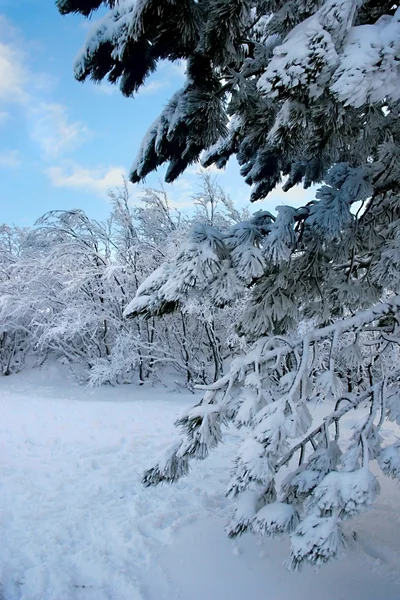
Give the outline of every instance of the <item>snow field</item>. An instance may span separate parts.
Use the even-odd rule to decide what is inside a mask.
[[[209,460],[195,465],[189,477],[172,486],[145,489],[140,481],[143,470],[151,464],[176,434],[172,424],[182,408],[194,401],[193,395],[160,388],[105,387],[90,393],[48,369],[44,377],[34,371],[0,380],[0,537],[1,541],[0,600],[226,600],[282,600],[290,597],[297,600],[400,600],[400,491],[393,482],[384,480],[382,493],[372,511],[348,524],[356,533],[355,540],[349,535],[354,553],[318,571],[306,570],[299,575],[288,573],[283,566],[288,547],[287,541],[260,540],[250,535],[232,542],[226,538],[223,528],[228,519],[229,504],[224,495],[229,476],[229,460],[238,442],[238,433],[228,431],[226,441]]]

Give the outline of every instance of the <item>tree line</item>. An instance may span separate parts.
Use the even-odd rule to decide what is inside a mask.
[[[81,210],[59,210],[46,213],[32,227],[22,228],[3,224],[0,229],[0,367],[2,375],[10,375],[27,366],[41,365],[48,360],[59,360],[67,364],[80,381],[93,385],[137,382],[141,384],[148,380],[161,380],[167,373],[183,385],[191,385],[213,381],[221,375],[224,360],[241,344],[233,326],[234,307],[217,308],[210,302],[202,302],[200,298],[190,298],[177,313],[166,314],[161,317],[126,319],[122,313],[145,279],[162,264],[176,254],[195,222],[227,229],[246,215],[236,209],[213,177],[203,171],[198,192],[193,198],[194,210],[190,216],[172,207],[164,190],[146,189],[134,203],[126,182],[110,193],[110,215],[104,223],[90,218]]]

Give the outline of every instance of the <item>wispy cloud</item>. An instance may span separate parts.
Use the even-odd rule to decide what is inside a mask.
[[[137,94],[137,96],[146,95],[151,95],[156,93],[170,86],[170,80],[167,78],[160,79],[158,78],[150,81],[143,86]],[[92,85],[93,89],[96,93],[109,96],[120,93],[119,89],[118,84],[114,85],[109,83],[93,83]]]
[[[72,158],[74,150],[91,138],[92,134],[86,125],[73,115],[67,106],[55,100],[55,79],[31,66],[31,42],[23,38],[20,32],[0,14],[0,125],[8,119],[26,119],[28,136],[33,140],[43,162],[42,169],[54,187],[84,190],[104,197],[109,189],[121,185],[121,178],[124,173],[123,167],[111,165],[92,168],[66,159]],[[150,77],[140,93],[144,95],[155,94],[184,78],[185,63],[171,63],[162,60],[156,73]],[[193,184],[182,177],[173,187],[167,186],[174,206],[184,207],[190,205],[193,192]],[[0,153],[0,167],[17,167],[22,161],[15,151]],[[106,83],[93,88],[100,93],[111,94],[119,88]]]
[[[175,86],[177,82],[172,80],[183,80],[185,77],[186,65],[186,61],[177,61],[173,63],[165,60],[160,62],[156,74],[151,77],[150,81],[141,88],[138,95],[147,95],[154,94],[171,86],[172,82]]]
[[[46,169],[46,173],[52,183],[55,187],[80,189],[94,192],[101,196],[105,196],[109,190],[121,184],[124,173],[123,167],[116,166],[108,167],[100,167],[93,169],[86,168],[77,164],[65,164],[62,166],[51,167]]]
[[[180,78],[184,79],[186,72],[186,61],[182,60],[171,62],[166,60],[161,62],[159,68],[159,72],[167,76],[171,76]]]
[[[156,79],[144,85],[144,87],[140,90],[139,95],[150,95],[156,93],[161,90],[167,88],[165,87],[169,87],[170,83],[168,80],[162,80]]]
[[[8,112],[6,111],[0,111],[0,125],[4,124],[9,118],[10,116]]]
[[[305,189],[300,185],[295,186],[285,193],[282,188],[284,184],[281,184],[268,196],[267,201],[274,201],[275,206],[282,205],[287,205],[295,207],[298,207],[308,203],[315,198],[315,186]]]
[[[10,150],[8,151],[0,152],[0,168],[15,168],[19,167],[22,163],[18,150]]]
[[[28,95],[25,89],[25,85],[27,74],[24,64],[24,57],[22,52],[11,44],[0,42],[0,103],[17,103],[22,104],[26,103],[28,99]],[[4,21],[0,20],[0,32],[4,27]]]
[[[187,177],[181,177],[172,184],[164,184],[164,188],[168,195],[169,201],[171,206],[178,209],[186,209],[193,206],[193,196],[198,191],[197,186],[197,181]]]
[[[0,125],[8,118],[13,116],[16,111],[26,119],[28,134],[37,145],[44,159],[50,160],[73,151],[90,137],[90,132],[84,123],[74,120],[69,116],[67,107],[62,104],[50,101],[55,82],[53,76],[31,69],[28,50],[29,44],[22,38],[20,34],[6,18],[0,15]]]
[[[178,61],[172,62],[164,60],[159,63],[156,73],[151,76],[149,80],[140,90],[137,95],[147,95],[154,94],[168,87],[170,87],[173,82],[175,86],[176,81],[171,80],[184,79],[186,68],[186,61]],[[95,93],[106,95],[120,94],[118,83],[116,85],[105,82],[96,83],[92,82],[92,88]]]
[[[108,83],[100,83],[92,82],[92,87],[93,91],[99,94],[110,96],[115,94],[120,92],[119,91],[118,86]]]
[[[55,103],[47,103],[41,102],[29,111],[32,119],[32,131],[31,136],[37,143],[45,159],[52,159],[57,158],[63,154],[73,151],[83,143],[89,139],[91,135],[89,130],[84,123],[70,119],[67,108],[63,105]]]

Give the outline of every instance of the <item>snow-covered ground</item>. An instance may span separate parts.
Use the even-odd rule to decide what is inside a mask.
[[[283,565],[288,549],[287,541],[260,540],[249,535],[232,542],[226,538],[223,530],[230,509],[224,493],[229,474],[229,459],[239,439],[233,431],[226,434],[227,441],[209,460],[195,465],[189,477],[172,486],[144,489],[140,482],[141,475],[175,434],[172,422],[183,407],[194,400],[193,395],[161,388],[107,387],[89,392],[64,376],[55,368],[0,378],[0,600],[288,600],[400,600],[400,490],[393,481],[382,480],[382,494],[372,510],[351,523],[351,531],[356,531],[355,541],[350,535],[353,552],[343,559],[326,566],[316,573],[310,569],[298,574],[287,573]]]

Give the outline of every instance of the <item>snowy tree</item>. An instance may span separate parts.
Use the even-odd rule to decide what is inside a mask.
[[[218,309],[193,297],[183,306],[180,313],[167,314],[158,319],[145,317],[129,321],[123,317],[123,310],[148,276],[168,258],[172,258],[189,231],[192,218],[172,208],[164,190],[145,189],[134,203],[127,184],[123,182],[122,186],[109,194],[113,209],[105,223],[92,220],[80,210],[54,211],[43,216],[33,228],[24,230],[2,226],[0,238],[0,321],[1,325],[0,356],[2,373],[9,374],[21,368],[27,355],[41,361],[48,357],[62,359],[82,381],[88,381],[92,385],[138,382],[164,378],[167,372],[176,376],[178,385],[213,382],[221,375],[227,339],[232,329],[232,309],[228,307]],[[202,178],[198,194],[202,203],[199,207],[205,219],[208,205],[212,202],[214,216],[225,230],[238,214],[213,181]]]
[[[148,334],[148,328],[139,330],[121,316],[123,308],[138,286],[138,275],[141,281],[158,263],[152,263],[147,253],[148,267],[142,273],[140,263],[129,259],[128,250],[135,251],[129,236],[135,231],[131,217],[123,222],[122,206],[116,206],[120,199],[116,197],[112,216],[105,224],[91,220],[80,210],[50,212],[40,219],[34,228],[21,231],[2,226],[2,277],[0,283],[0,314],[2,326],[1,347],[2,370],[7,374],[22,366],[21,349],[25,355],[35,351],[38,357],[46,356],[59,357],[68,362],[76,374],[86,379],[88,375],[97,382],[129,380],[139,371],[139,380],[145,379],[140,354],[140,345]],[[121,341],[130,337],[130,342],[121,361]]]
[[[8,277],[0,290],[3,321],[7,326],[7,340],[21,330],[30,336],[34,347],[52,356],[65,359],[77,375],[84,380],[89,377],[92,384],[135,380],[138,374],[140,383],[160,369],[161,360],[166,362],[165,353],[173,354],[179,371],[184,369],[177,357],[176,346],[162,336],[163,323],[129,322],[122,317],[123,308],[135,293],[143,279],[165,258],[160,239],[155,240],[154,231],[162,225],[155,215],[155,193],[148,192],[145,199],[152,197],[151,207],[137,208],[137,215],[130,209],[126,186],[120,190],[112,194],[113,210],[110,219],[103,223],[91,220],[81,210],[55,211],[45,214],[25,236],[22,251],[7,270]],[[166,231],[162,242],[169,236]],[[170,320],[179,321],[175,315]],[[176,329],[170,325],[170,333]],[[181,332],[177,339],[182,340]]]
[[[399,221],[400,135],[399,122],[400,78],[400,8],[387,1],[314,0],[187,0],[178,3],[147,0],[110,3],[58,0],[60,11],[86,14],[104,4],[110,8],[93,26],[75,65],[76,78],[119,82],[122,93],[129,96],[136,92],[161,60],[186,60],[186,80],[148,130],[130,174],[134,183],[162,164],[167,162],[166,181],[173,181],[188,165],[201,158],[204,165],[223,166],[235,154],[246,182],[252,186],[251,201],[263,198],[284,180],[284,191],[298,184],[320,184],[314,200],[299,209],[281,205],[274,215],[262,211],[226,232],[208,223],[197,223],[175,258],[166,262],[141,285],[126,314],[162,315],[207,292],[215,305],[226,305],[250,291],[238,323],[238,330],[253,346],[247,354],[233,361],[227,374],[206,388],[203,400],[177,421],[183,438],[160,463],[143,476],[147,485],[174,481],[188,472],[191,459],[204,459],[222,439],[222,426],[231,421],[246,432],[234,463],[228,493],[238,501],[229,531],[232,537],[249,529],[265,535],[291,535],[290,569],[306,563],[320,564],[338,555],[345,546],[344,521],[370,506],[380,489],[368,463],[376,459],[385,474],[399,478],[400,444],[386,445],[382,426],[387,420],[400,424],[399,349],[400,300],[399,296],[400,238]],[[351,409],[360,412],[360,422],[348,444],[341,438],[341,423]],[[313,423],[314,406],[321,399],[325,410],[319,423]]]
[[[21,267],[21,261],[28,262],[29,251],[25,247],[25,242],[29,230],[3,225],[0,228],[0,371],[4,376],[20,370],[24,366],[26,358],[34,351],[35,344],[32,330],[30,324],[36,312],[33,303],[26,303],[21,311],[15,299],[25,295],[26,287],[25,271]]]
[[[169,271],[176,271],[174,281],[178,282],[180,277],[179,263],[189,272],[190,268],[185,263],[185,258],[179,259],[179,255],[192,257],[192,261],[197,261],[199,270],[203,269],[200,262],[207,259],[207,248],[202,246],[202,258],[197,256],[196,242],[192,242],[193,232],[210,231],[218,231],[212,226],[217,223],[224,232],[234,223],[239,221],[248,213],[234,208],[230,199],[223,191],[217,182],[209,173],[202,171],[199,175],[199,191],[192,197],[196,208],[195,215],[189,218],[178,214],[174,220],[164,191],[147,190],[144,200],[145,208],[138,207],[135,211],[136,217],[144,244],[156,245],[163,258],[159,267],[138,288],[137,295],[125,308],[124,315],[143,315],[146,322],[150,317],[154,325],[154,314],[169,318],[165,333],[172,333],[175,339],[167,343],[174,349],[171,356],[167,358],[181,371],[184,363],[188,381],[208,379],[211,370],[213,380],[221,376],[225,355],[230,354],[237,343],[227,344],[227,338],[232,336],[233,313],[238,309],[234,306],[215,306],[213,291],[205,286],[194,295],[189,296],[182,291],[179,314],[177,318],[173,314],[177,306],[176,297],[173,302],[168,302],[168,294],[149,310],[147,305],[148,295],[165,275],[164,271],[168,264]],[[176,261],[177,250],[182,248]],[[171,279],[169,285],[175,285]]]

